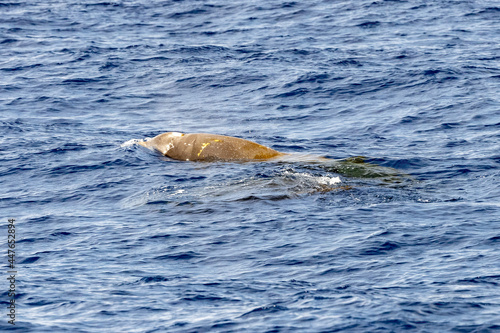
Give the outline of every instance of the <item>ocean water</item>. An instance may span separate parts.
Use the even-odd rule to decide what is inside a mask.
[[[0,201],[2,268],[0,329],[32,332],[499,332],[500,326],[500,8],[498,1],[479,0],[351,1],[186,1],[0,0]],[[368,166],[400,172],[405,181],[395,182],[357,176],[315,163],[300,162],[204,163],[174,161],[130,142],[169,131],[214,133],[245,138],[287,153],[321,156],[337,160],[364,155]],[[8,323],[8,219],[15,219],[16,242],[15,325]]]

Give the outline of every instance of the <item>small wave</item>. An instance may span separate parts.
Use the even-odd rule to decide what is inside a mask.
[[[270,304],[272,305],[261,306],[253,309],[241,315],[240,317],[253,316],[261,316],[263,315],[275,313],[288,310],[288,308],[280,305],[274,304]]]
[[[41,258],[37,256],[32,256],[34,257],[29,257],[20,262],[20,264],[30,264],[35,262],[39,260]]]
[[[18,40],[13,38],[7,38],[0,42],[0,44],[9,44],[11,43],[18,42]]]
[[[62,82],[66,84],[82,84],[98,82],[102,79],[102,77],[100,78],[79,78],[67,79],[63,81]]]
[[[147,284],[149,283],[164,282],[169,281],[172,279],[159,275],[155,275],[157,276],[150,276],[144,277],[139,280],[139,282]]]
[[[201,14],[205,14],[207,11],[203,9],[199,8],[195,8],[195,9],[187,11],[182,12],[178,12],[171,14],[169,18],[175,18],[188,17],[192,17]]]
[[[381,23],[378,21],[367,21],[369,22],[364,22],[360,24],[356,25],[359,27],[366,29],[374,28],[380,26]]]

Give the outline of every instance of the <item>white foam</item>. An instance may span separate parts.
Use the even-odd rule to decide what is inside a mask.
[[[336,184],[341,183],[341,181],[340,177],[336,176],[337,177],[331,177],[323,176],[321,177],[315,177],[316,181],[320,184],[328,185],[332,185]]]
[[[340,177],[336,176],[331,177],[329,176],[314,176],[310,174],[306,173],[299,173],[287,171],[286,170],[283,174],[295,177],[301,178],[306,181],[313,182],[323,185],[334,185],[340,183],[341,183],[341,181]]]
[[[132,139],[125,142],[120,145],[120,147],[130,147],[135,145],[139,143],[139,142],[148,141],[152,139],[150,138],[145,138],[144,140],[138,139]]]

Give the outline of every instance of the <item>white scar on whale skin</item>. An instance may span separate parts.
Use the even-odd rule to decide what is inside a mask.
[[[167,155],[168,151],[174,147],[173,143],[168,143],[170,144],[166,145],[164,150],[162,150],[162,153],[165,155]]]

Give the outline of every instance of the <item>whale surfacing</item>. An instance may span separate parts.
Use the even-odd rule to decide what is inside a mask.
[[[200,133],[187,134],[176,132],[168,132],[159,135],[149,140],[138,142],[142,146],[156,150],[160,152],[164,155],[173,159],[187,161],[234,161],[257,160],[266,160],[281,156],[288,155],[251,141],[235,137],[214,134]]]
[[[390,167],[386,167],[366,162],[366,157],[359,156],[336,160],[307,154],[283,153],[251,141],[235,137],[214,134],[200,133],[185,134],[178,132],[167,132],[145,141],[129,141],[124,144],[135,143],[148,148],[156,150],[170,158],[183,161],[204,161],[208,162],[219,161],[269,161],[299,163],[305,165],[316,165],[326,171],[333,172],[352,178],[371,178],[378,179],[387,184],[402,184],[412,180],[410,176]]]

